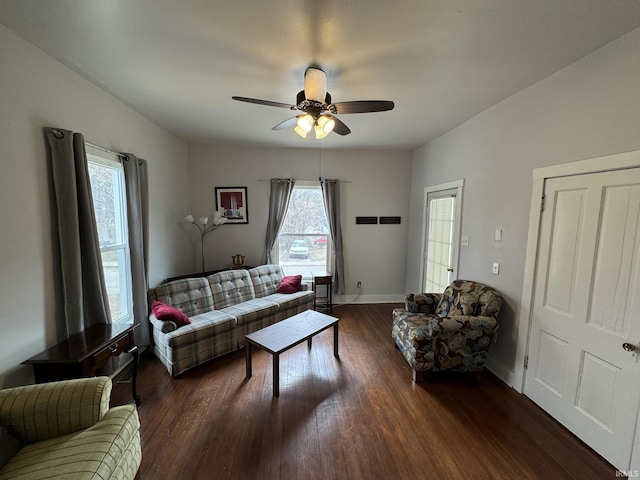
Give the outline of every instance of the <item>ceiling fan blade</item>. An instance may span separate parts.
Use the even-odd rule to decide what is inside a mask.
[[[272,127],[272,130],[280,130],[296,126],[297,121],[298,117],[292,117]]]
[[[364,113],[386,111],[394,109],[394,101],[368,100],[364,100],[362,101],[353,101],[341,102],[330,105],[330,109],[333,111],[331,107],[335,107],[335,113],[340,114],[345,114]]]
[[[347,125],[345,124],[340,120],[334,116],[329,115],[335,122],[334,129],[333,127],[333,132],[343,136],[347,135],[351,133],[351,131]]]
[[[284,108],[290,109],[292,110],[297,108],[292,105],[278,102],[263,100],[244,97],[234,96],[233,95],[232,99],[239,101],[256,104]]]

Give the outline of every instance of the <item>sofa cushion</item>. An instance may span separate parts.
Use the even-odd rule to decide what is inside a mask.
[[[188,279],[177,280],[163,284],[155,288],[155,294],[158,301],[173,306],[181,311],[189,317],[215,309],[214,308],[213,298],[209,282],[204,278],[192,278]]]
[[[216,309],[222,309],[228,306],[238,304],[255,298],[256,297],[253,285],[248,271],[243,269],[231,270],[217,273],[207,277],[213,297],[213,301]]]
[[[267,319],[273,316],[279,311],[279,307],[278,303],[270,301],[266,299],[252,299],[236,305],[231,305],[219,311],[235,316],[238,325],[248,324],[260,319]]]
[[[309,290],[310,291],[300,291],[290,294],[275,293],[262,298],[264,299],[279,304],[280,310],[291,314],[298,312],[302,309],[303,310],[313,308],[314,292]],[[297,308],[299,307],[305,307],[303,308]]]
[[[441,298],[436,310],[436,314],[442,317],[463,315],[478,316],[491,316],[496,317],[500,310],[502,302],[502,297],[492,288],[481,283],[464,280],[456,280],[446,288]]]
[[[157,319],[164,321],[169,321],[175,323],[178,327],[190,324],[191,323],[188,316],[176,308],[158,301],[153,301],[151,308],[153,313]]]
[[[284,276],[284,271],[280,265],[263,265],[249,270],[256,297],[261,298],[276,293],[281,281]]]
[[[277,293],[291,294],[299,290],[300,285],[302,280],[302,275],[296,275],[292,276],[284,276],[277,290]]]

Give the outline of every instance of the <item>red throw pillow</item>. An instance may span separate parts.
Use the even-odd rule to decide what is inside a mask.
[[[285,293],[289,294],[298,291],[302,280],[302,275],[297,275],[293,276],[284,276],[277,290],[278,293]]]
[[[151,308],[154,315],[160,320],[167,321],[171,321],[176,323],[178,327],[191,324],[189,317],[178,309],[172,306],[163,303],[158,301],[153,301]]]

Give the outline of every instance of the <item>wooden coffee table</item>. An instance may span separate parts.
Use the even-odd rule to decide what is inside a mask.
[[[339,319],[312,310],[308,310],[247,335],[246,340],[246,378],[252,378],[252,346],[257,346],[272,354],[273,360],[273,397],[279,397],[279,354],[307,340],[309,349],[311,348],[313,336],[333,326],[334,330],[334,356],[339,359],[338,348],[338,325]]]

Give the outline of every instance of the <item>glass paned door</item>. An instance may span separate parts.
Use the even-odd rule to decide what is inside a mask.
[[[444,198],[434,198],[428,201],[428,230],[426,264],[426,275],[425,280],[426,292],[442,292],[452,282],[453,264],[453,240],[455,216],[455,196]]]
[[[420,281],[423,292],[432,293],[442,293],[447,286],[458,277],[458,260],[461,210],[464,179],[448,183],[425,188],[423,230],[423,258]]]

